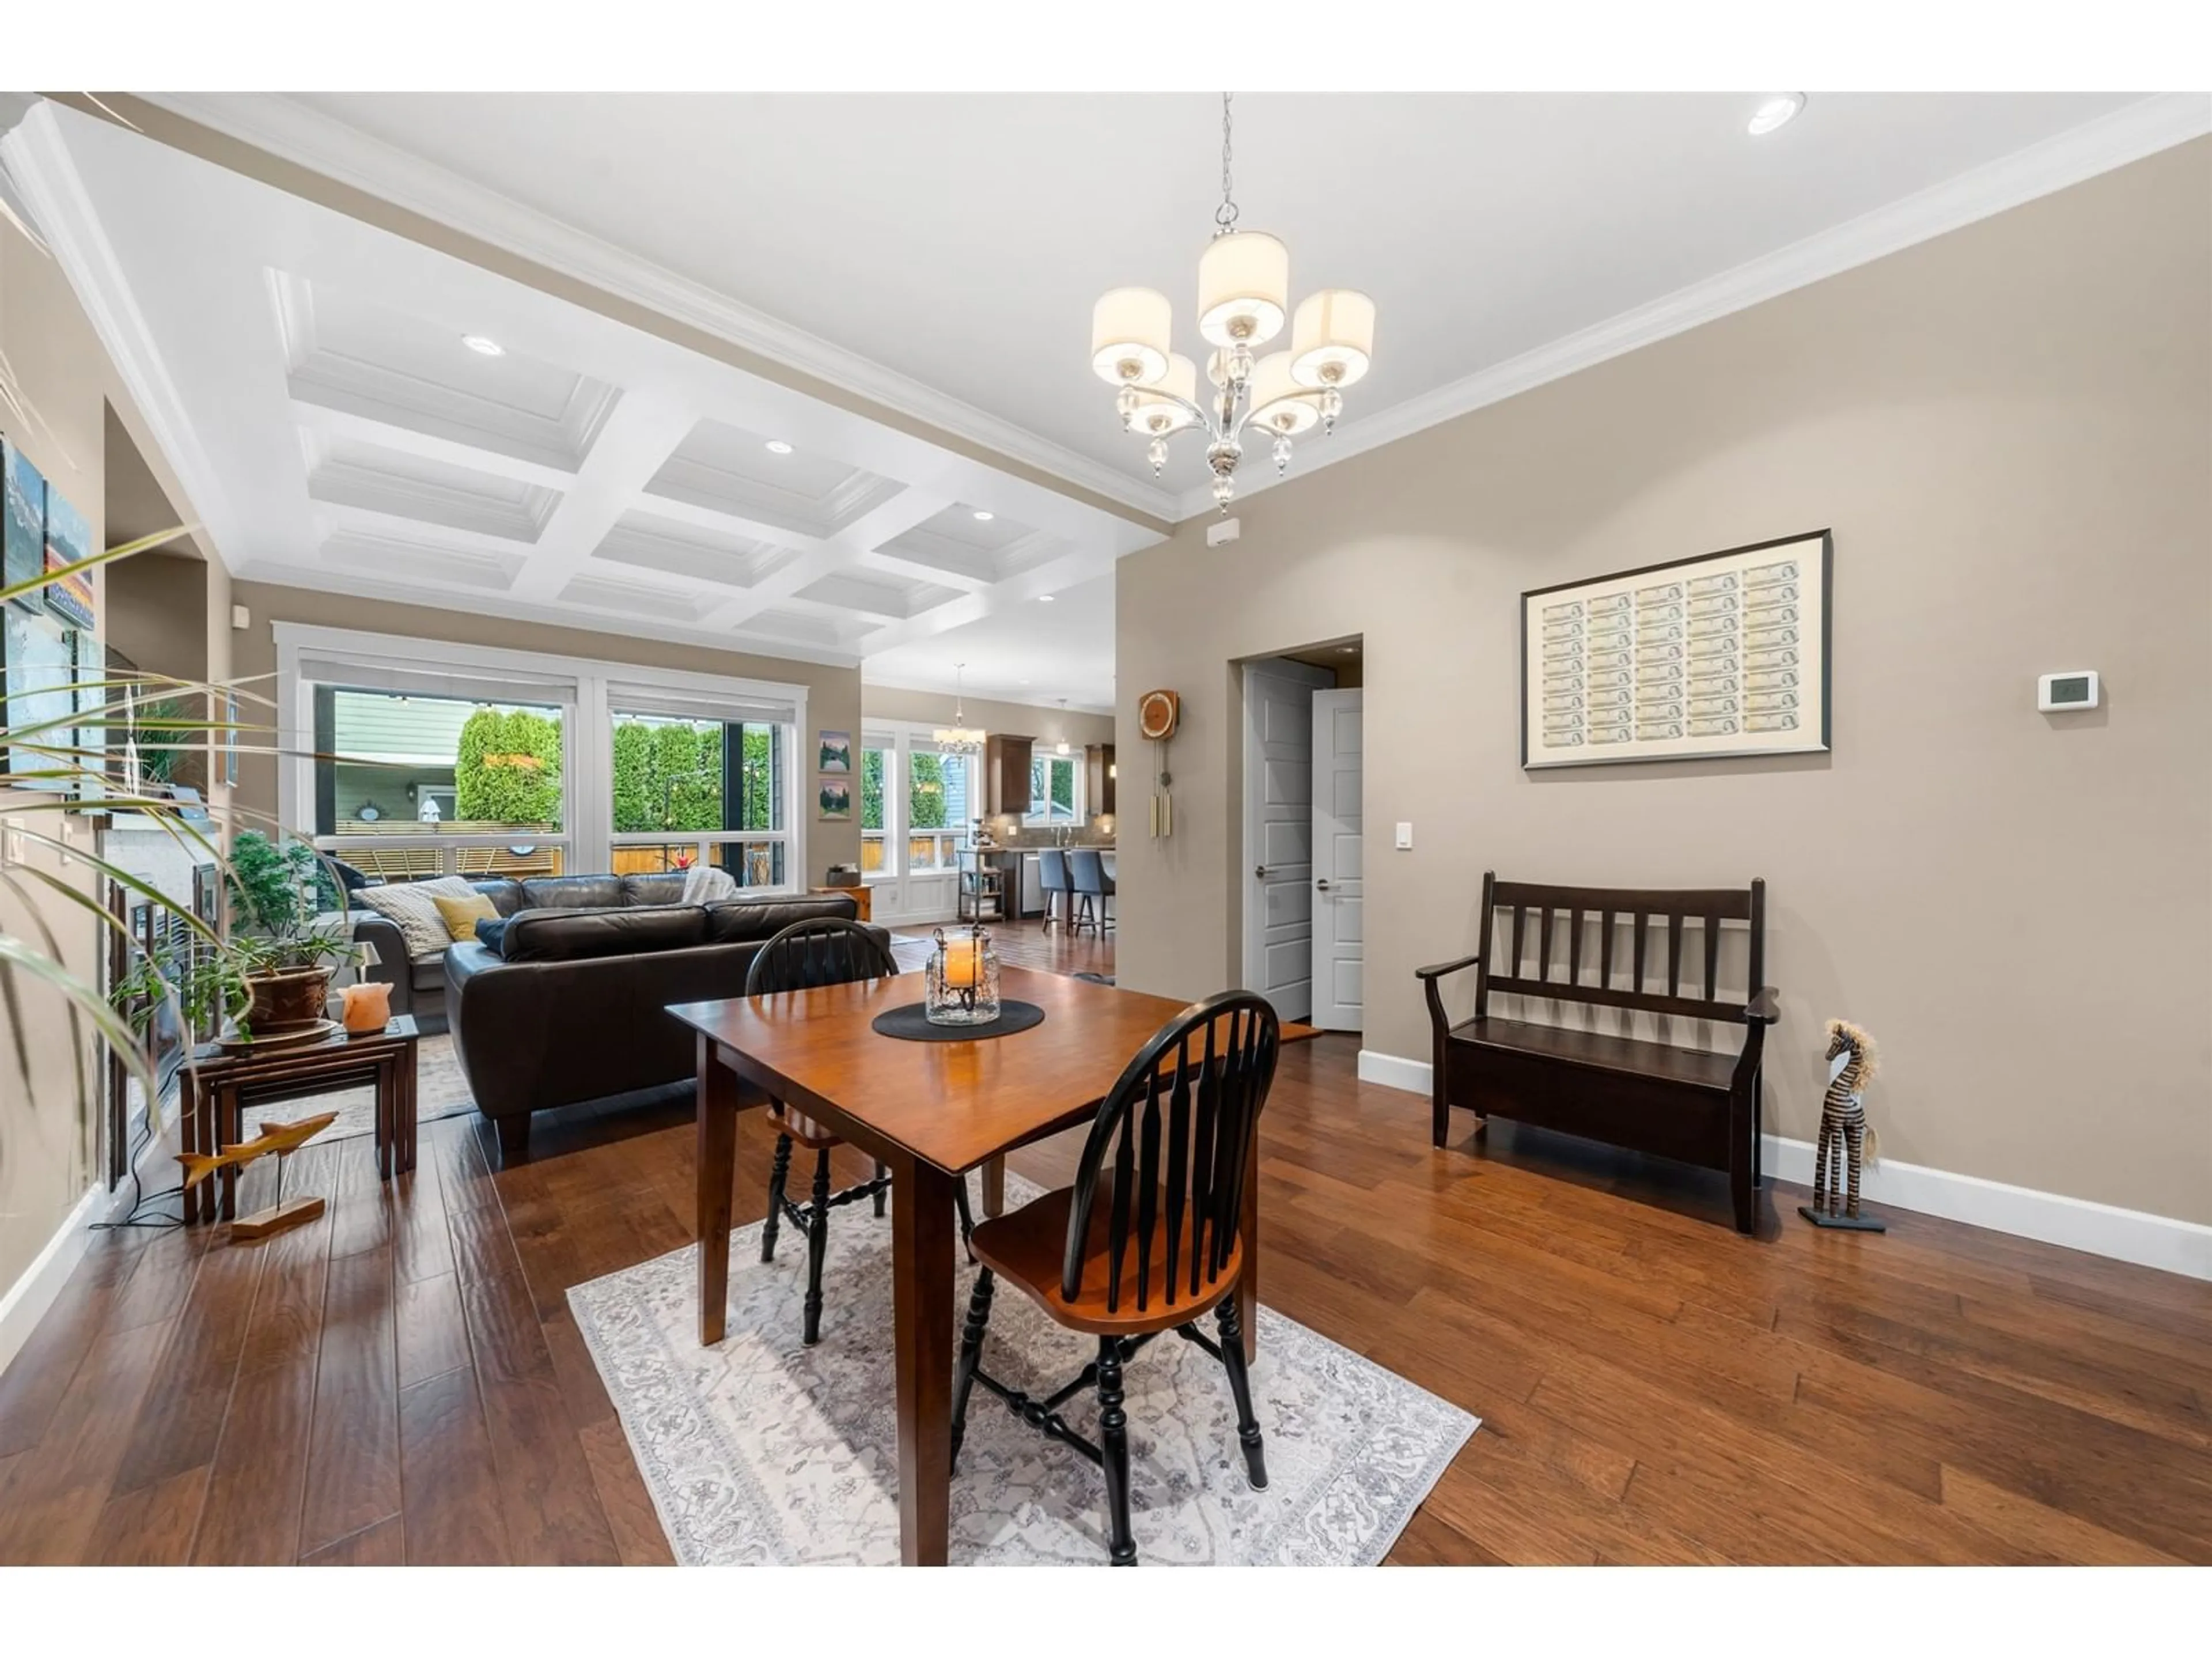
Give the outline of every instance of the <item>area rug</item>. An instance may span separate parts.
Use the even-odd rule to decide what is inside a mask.
[[[896,1564],[899,1555],[890,1223],[848,1208],[830,1225],[822,1341],[810,1351],[799,1340],[805,1249],[786,1229],[774,1264],[758,1262],[759,1223],[733,1234],[727,1337],[712,1350],[696,1344],[696,1245],[569,1290],[569,1304],[621,1419],[676,1558],[683,1565]],[[1226,1378],[1217,1361],[1189,1344],[1165,1335],[1135,1356],[1125,1371],[1136,1543],[1143,1564],[1353,1565],[1377,1564],[1479,1421],[1464,1411],[1264,1306],[1252,1382],[1271,1485],[1262,1492],[1246,1485]],[[1073,1449],[1047,1441],[978,1389],[951,1490],[951,1559],[956,1565],[1104,1565],[1103,1495],[1097,1469]],[[1019,1292],[1003,1287],[994,1303],[984,1365],[1010,1384],[1042,1395],[1072,1378],[1095,1352],[1094,1340],[1060,1330]],[[1073,1427],[1096,1438],[1097,1399],[1087,1391],[1064,1408]],[[1009,1176],[1009,1204],[1036,1196],[1036,1188]],[[962,1259],[957,1273],[962,1309],[975,1271]]]

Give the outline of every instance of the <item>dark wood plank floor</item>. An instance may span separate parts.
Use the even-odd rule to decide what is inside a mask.
[[[1905,1214],[1882,1238],[1817,1233],[1796,1220],[1791,1188],[1766,1194],[1761,1238],[1734,1235],[1719,1182],[1534,1133],[1430,1148],[1425,1100],[1356,1082],[1354,1042],[1335,1037],[1289,1051],[1262,1131],[1267,1302],[1486,1419],[1402,1537],[1392,1559],[1419,1562],[2001,1562],[2212,1560],[2212,1286]],[[331,1199],[322,1221],[261,1245],[225,1246],[220,1231],[104,1234],[0,1387],[0,1562],[662,1563],[668,1553],[618,1423],[565,1305],[566,1287],[686,1243],[693,1180],[688,1106],[676,1101],[541,1118],[529,1165],[495,1173],[480,1120],[451,1120],[425,1130],[419,1170],[387,1186],[375,1181],[365,1139],[306,1150],[286,1184]],[[1111,971],[1111,945],[1004,929],[1006,955],[1041,966]],[[737,1216],[759,1217],[770,1142],[750,1115],[741,1140]],[[1014,1160],[1034,1180],[1063,1177],[1074,1150],[1067,1137]]]

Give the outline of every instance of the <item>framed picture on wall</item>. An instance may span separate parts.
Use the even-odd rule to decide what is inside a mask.
[[[851,798],[849,780],[825,777],[819,780],[817,794],[820,820],[823,822],[842,822],[849,820],[851,814]]]
[[[1829,663],[1832,535],[1826,530],[1528,592],[1522,595],[1522,763],[1528,769],[1634,762],[1826,751],[1830,748]]]
[[[47,610],[72,629],[90,629],[94,627],[96,602],[91,571],[72,568],[91,556],[90,526],[83,515],[49,485],[46,493],[46,533],[43,565],[51,580],[45,590]]]
[[[830,774],[849,774],[851,770],[851,741],[849,732],[823,730],[818,732],[818,771]]]
[[[16,744],[0,754],[0,766],[15,786],[64,793],[69,782],[52,775],[72,763],[69,755],[55,752],[76,747],[76,675],[72,635],[55,617],[9,604],[0,618],[0,672],[4,673],[8,726],[20,732],[39,727],[35,739]]]
[[[0,438],[0,587],[10,587],[35,578],[44,571],[46,484],[42,476],[14,443]],[[45,610],[45,591],[38,590],[17,599],[14,603],[26,609]]]

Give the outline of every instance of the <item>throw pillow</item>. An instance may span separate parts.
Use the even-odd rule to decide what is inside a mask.
[[[507,918],[479,921],[476,925],[476,938],[477,942],[497,955],[504,956],[503,939],[507,925]]]
[[[434,903],[452,939],[465,940],[473,939],[478,921],[499,917],[496,906],[488,896],[473,892],[466,898],[451,897],[442,894],[434,895]]]
[[[428,881],[389,883],[363,890],[354,896],[356,902],[386,917],[400,928],[410,959],[441,953],[451,944],[453,937],[437,908],[437,897],[464,898],[476,896],[472,884],[460,877],[444,877]]]
[[[706,904],[725,901],[738,896],[737,883],[726,869],[711,864],[701,863],[693,866],[686,872],[684,884],[679,902],[688,904]]]

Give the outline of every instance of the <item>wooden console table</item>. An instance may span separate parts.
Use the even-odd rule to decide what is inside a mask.
[[[179,1115],[184,1152],[212,1154],[246,1139],[242,1122],[246,1110],[356,1087],[374,1086],[376,1103],[374,1149],[380,1178],[415,1168],[416,1140],[416,1051],[420,1036],[413,1016],[396,1016],[382,1031],[357,1035],[341,1032],[319,1043],[234,1054],[210,1042],[196,1049],[179,1073]],[[185,1191],[183,1216],[186,1223],[235,1218],[235,1169],[224,1168],[216,1178]]]
[[[850,896],[856,906],[856,919],[862,923],[872,923],[872,890],[864,884],[853,886],[824,885],[810,887],[807,890],[813,895]]]

